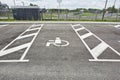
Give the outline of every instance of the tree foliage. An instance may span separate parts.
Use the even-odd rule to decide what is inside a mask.
[[[38,6],[38,5],[30,3],[30,6]]]
[[[117,8],[116,10],[115,6],[111,6],[113,7],[108,7],[107,10],[108,11],[112,13],[116,13],[117,12]]]

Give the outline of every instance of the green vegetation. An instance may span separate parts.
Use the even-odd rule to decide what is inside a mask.
[[[96,14],[88,13],[85,13],[81,14],[81,16],[94,16]]]
[[[117,9],[113,6],[108,8],[107,7],[107,11],[114,13],[117,13]]]
[[[78,8],[73,10],[65,9],[60,9],[60,19],[58,19],[58,9],[47,9],[47,11],[43,13],[43,17],[42,21],[102,21],[101,17],[102,15],[102,10],[96,9],[90,9],[92,8],[86,9],[82,8]],[[0,14],[0,21],[17,21],[15,20],[14,20],[12,14],[12,10],[8,10],[10,11],[5,13],[7,14]],[[107,13],[106,12],[104,21],[120,22],[120,16],[118,16],[117,20],[116,17],[116,13],[113,13],[111,16],[111,13]],[[111,11],[116,12],[116,9],[114,7],[110,7],[106,10],[109,12]],[[17,20],[20,21],[25,21],[23,20]],[[32,4],[30,4],[34,6],[36,5]],[[30,20],[33,21],[34,21],[34,19]]]

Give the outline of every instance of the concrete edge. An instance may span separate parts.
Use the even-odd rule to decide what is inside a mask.
[[[13,22],[5,21],[0,21],[0,23],[9,23],[7,24],[14,23],[96,23],[109,24],[107,23],[112,24],[120,24],[120,22],[98,22],[86,21],[11,21]]]

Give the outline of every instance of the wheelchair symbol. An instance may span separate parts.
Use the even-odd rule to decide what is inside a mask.
[[[46,44],[47,47],[51,45],[51,44],[58,47],[64,47],[69,45],[69,42],[65,40],[62,40],[58,37],[57,36],[55,40],[49,40]]]

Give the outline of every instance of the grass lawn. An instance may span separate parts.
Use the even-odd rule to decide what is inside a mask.
[[[85,13],[81,14],[81,16],[95,16],[95,14],[89,13]]]

